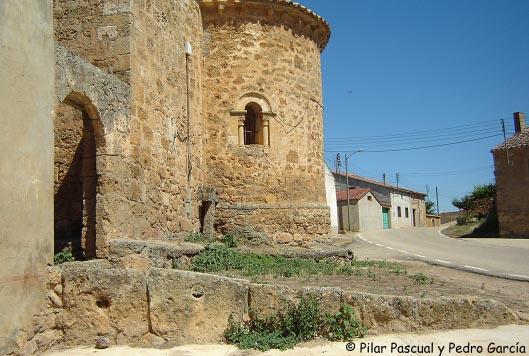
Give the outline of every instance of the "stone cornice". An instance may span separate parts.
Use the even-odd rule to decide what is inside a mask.
[[[241,20],[246,17],[245,14],[256,16],[254,12],[245,13],[245,9],[260,7],[266,8],[266,11],[260,12],[260,20],[265,23],[281,23],[288,26],[297,34],[304,35],[312,39],[318,46],[321,52],[324,50],[329,41],[331,32],[329,24],[320,16],[306,7],[290,0],[196,0],[199,4],[203,13],[203,20],[205,24],[220,22],[222,20]],[[291,16],[288,20],[279,16],[285,13]]]

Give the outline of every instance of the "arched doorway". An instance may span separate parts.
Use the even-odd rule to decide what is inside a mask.
[[[56,107],[55,126],[55,153],[54,220],[55,254],[66,247],[70,247],[75,259],[87,259],[96,257],[96,212],[98,180],[97,159],[98,148],[103,144],[100,120],[95,109],[88,99],[81,95],[70,94],[65,100]]]

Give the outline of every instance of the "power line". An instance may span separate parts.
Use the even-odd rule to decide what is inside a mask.
[[[441,143],[449,139],[454,140],[466,138],[474,138],[477,136],[489,135],[499,133],[499,130],[493,129],[495,130],[486,129],[488,130],[474,130],[471,132],[465,132],[457,134],[448,134],[438,135],[434,137],[425,137],[412,139],[404,137],[397,139],[370,141],[360,141],[356,143],[326,143],[327,147],[339,148],[345,146],[354,146],[379,147],[396,146],[394,145],[425,143]]]
[[[496,125],[499,123],[498,120],[493,120],[489,121],[484,121],[484,122],[468,124],[450,127],[409,132],[403,132],[394,134],[386,135],[362,136],[340,137],[328,138],[328,140],[333,141],[359,139],[359,140],[380,138],[382,139],[386,138],[395,137],[419,135],[422,135],[430,133],[432,134],[436,134],[440,132],[459,131],[472,128],[490,126]]]
[[[426,149],[430,148],[443,147],[461,144],[470,142],[474,142],[491,138],[502,136],[500,133],[493,135],[466,140],[441,144],[432,145],[417,147],[403,148],[397,149],[375,150],[364,150],[363,153],[377,153],[394,152],[409,151]],[[328,150],[327,153],[338,153],[342,151],[336,151]]]

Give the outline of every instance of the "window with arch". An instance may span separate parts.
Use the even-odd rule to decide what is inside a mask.
[[[264,145],[263,132],[263,117],[262,108],[258,104],[254,103],[250,103],[245,106],[246,113],[244,121],[244,145]]]

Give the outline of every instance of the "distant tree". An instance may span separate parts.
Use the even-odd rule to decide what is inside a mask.
[[[459,199],[453,199],[452,204],[459,209],[466,211],[480,218],[486,217],[494,206],[494,202],[496,195],[496,184],[490,184],[488,185],[481,185],[475,186],[472,192],[466,195]]]
[[[426,211],[428,215],[434,215],[436,214],[435,203],[429,200],[426,200],[425,203],[426,207]]]

